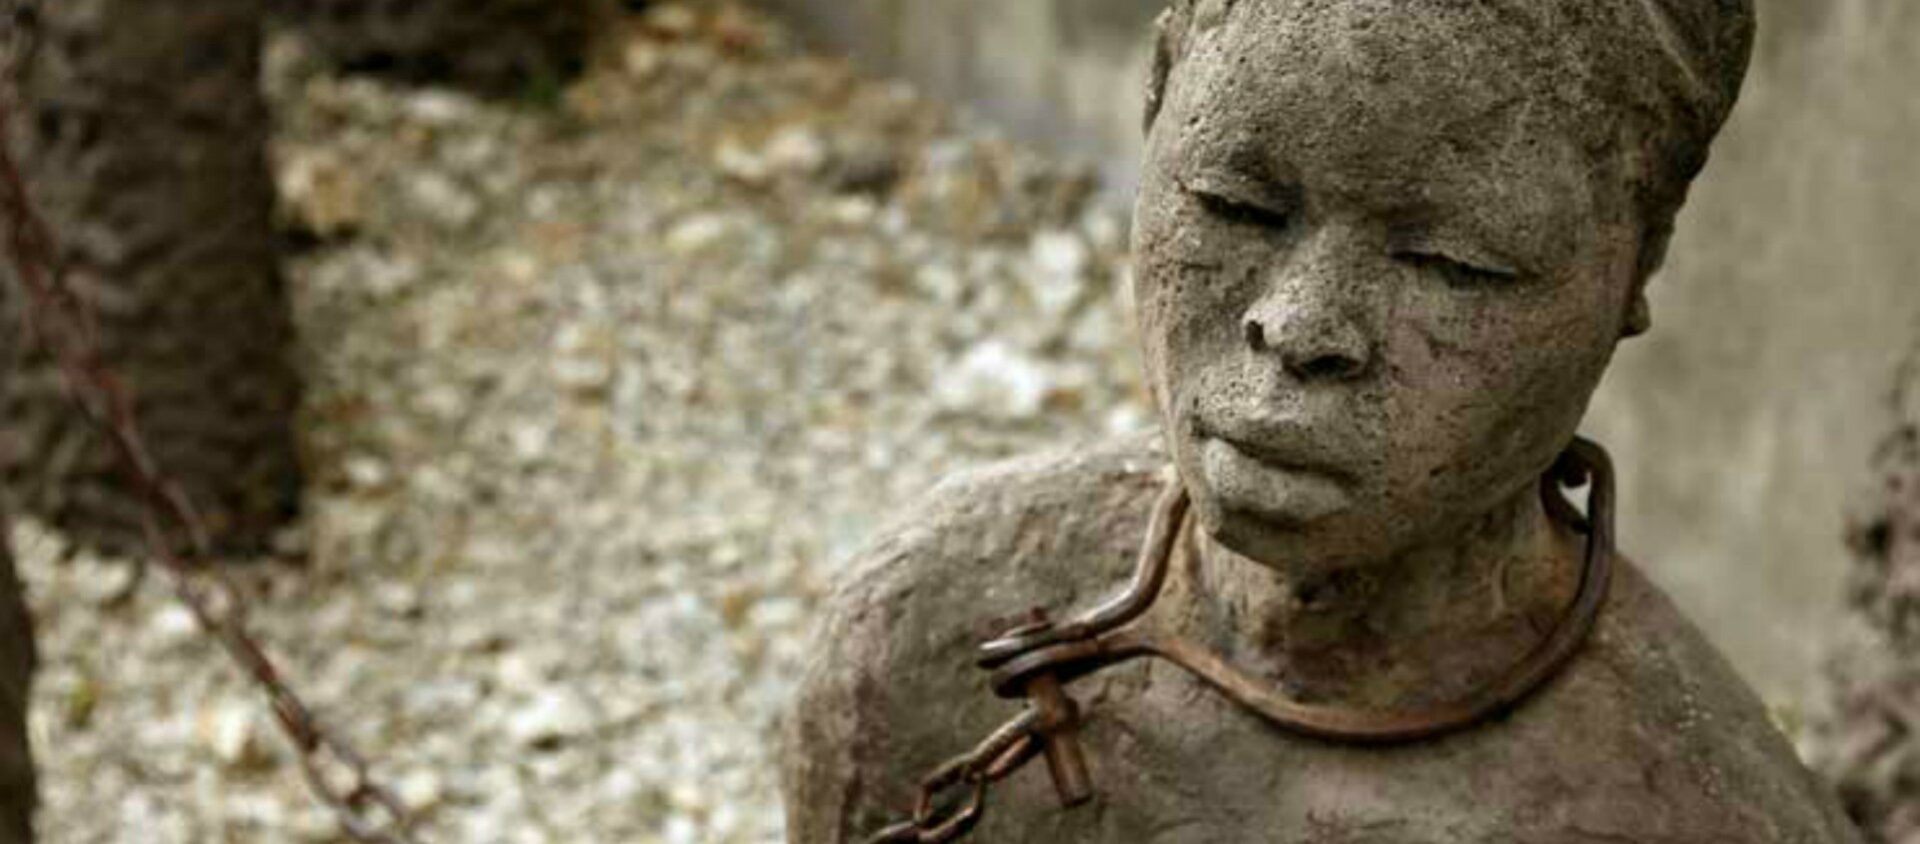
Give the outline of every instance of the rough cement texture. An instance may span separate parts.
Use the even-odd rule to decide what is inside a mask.
[[[560,81],[579,72],[584,64],[588,38],[610,3],[599,0],[304,0],[296,3],[272,4],[274,19],[308,37],[321,55],[348,70],[371,72],[417,82],[449,82],[493,93],[538,95],[540,86],[557,92]]]
[[[1874,472],[1848,528],[1849,542],[1855,557],[1850,586],[1851,636],[1831,666],[1833,689],[1828,716],[1816,731],[1817,765],[1838,782],[1849,813],[1867,830],[1870,841],[1911,842],[1920,832],[1920,745],[1910,713],[1920,689],[1920,498],[1920,347],[1916,347],[1901,375],[1893,400],[1894,425],[1877,452]]]
[[[1538,480],[1571,438],[1617,344],[1648,327],[1645,281],[1659,265],[1677,209],[1738,93],[1754,30],[1744,1],[1552,2],[1510,6],[1376,0],[1281,3],[1180,1],[1165,17],[1148,102],[1149,138],[1135,215],[1135,297],[1148,380],[1158,401],[1167,452],[1138,443],[1015,466],[950,486],[882,538],[848,573],[793,720],[787,778],[790,833],[800,842],[852,841],[904,814],[915,777],[986,733],[1009,708],[980,694],[967,647],[1025,608],[1082,606],[1119,582],[1158,470],[1170,459],[1195,505],[1168,597],[1150,622],[1213,649],[1302,702],[1370,711],[1413,711],[1467,698],[1534,648],[1571,600],[1581,571],[1582,539],[1543,508]],[[1081,681],[1075,690],[1094,712],[1084,736],[1103,786],[1093,809],[1061,814],[1039,775],[1012,779],[980,834],[993,841],[1289,840],[1854,841],[1838,802],[1800,763],[1753,693],[1655,587],[1627,565],[1588,647],[1556,682],[1505,720],[1425,743],[1366,750],[1298,738],[1238,710],[1181,674],[1132,664]]]
[[[292,322],[276,265],[272,186],[266,160],[267,113],[258,88],[261,8],[247,0],[66,0],[38,5],[37,48],[18,81],[25,106],[16,140],[29,191],[61,243],[70,283],[97,313],[105,359],[129,390],[155,459],[181,481],[228,550],[261,549],[296,508],[300,480],[292,432],[299,387],[291,365]],[[127,548],[142,536],[137,506],[108,447],[74,412],[55,364],[37,350],[19,358],[14,396],[4,405],[7,429],[18,440],[0,464],[23,509],[104,547]],[[21,300],[10,291],[0,294],[14,320]]]
[[[1087,807],[1061,811],[1043,765],[1036,763],[999,785],[974,840],[989,842],[1569,842],[1847,842],[1856,838],[1834,800],[1804,768],[1726,663],[1635,568],[1621,571],[1599,627],[1583,653],[1562,675],[1505,721],[1430,743],[1386,749],[1354,749],[1294,738],[1234,707],[1178,669],[1151,662],[1132,663],[1069,687],[1090,713],[1082,734],[1098,796]],[[850,842],[906,815],[916,778],[1018,712],[984,692],[970,656],[997,611],[1036,605],[1080,611],[1107,597],[1126,577],[1168,457],[1158,447],[1138,441],[1012,463],[951,480],[908,513],[848,567],[790,730],[784,778],[792,843]],[[1239,632],[1222,626],[1215,635],[1230,640]]]
[[[1745,92],[1686,210],[1664,268],[1649,291],[1659,330],[1620,353],[1587,418],[1587,432],[1610,446],[1621,465],[1623,541],[1772,703],[1790,708],[1807,699],[1827,633],[1836,626],[1845,566],[1835,539],[1846,493],[1880,434],[1873,409],[1920,306],[1909,268],[1920,264],[1920,197],[1908,188],[1920,179],[1911,139],[1920,135],[1920,104],[1910,80],[1920,76],[1920,5],[1898,0],[1757,0],[1760,40]],[[933,93],[968,106],[1062,156],[1099,164],[1115,197],[1130,198],[1141,152],[1137,95],[1152,63],[1148,27],[1164,0],[765,0],[826,45],[848,50],[871,68],[900,75]]]
[[[1174,12],[1135,217],[1136,293],[1148,369],[1177,462],[1205,526],[1240,553],[1273,560],[1315,559],[1322,565],[1389,559],[1533,497],[1533,485],[1570,439],[1618,341],[1646,321],[1641,281],[1658,260],[1670,217],[1738,89],[1752,19],[1731,10],[1688,27],[1702,46],[1675,68],[1638,3],[1607,3],[1580,12],[1551,4],[1512,14],[1357,2],[1328,6],[1206,2]]]

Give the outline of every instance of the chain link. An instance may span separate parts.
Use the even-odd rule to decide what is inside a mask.
[[[969,752],[949,761],[926,776],[919,784],[912,818],[887,827],[866,838],[865,844],[946,844],[968,835],[984,814],[990,786],[1014,773],[1042,752],[1042,733],[1046,718],[1040,709],[1031,706],[987,736]],[[942,804],[941,797],[959,791],[962,799]]]
[[[410,812],[402,800],[374,777],[367,759],[344,738],[321,723],[248,630],[249,603],[234,582],[209,560],[210,536],[204,521],[181,486],[165,474],[147,446],[128,392],[103,360],[96,321],[89,307],[67,285],[53,236],[31,204],[10,147],[17,105],[16,72],[33,48],[29,35],[36,4],[24,1],[3,7],[7,32],[0,41],[8,56],[4,95],[0,97],[0,206],[13,273],[26,297],[27,329],[58,363],[65,386],[82,416],[105,437],[142,502],[142,522],[148,553],[169,573],[176,593],[205,633],[218,642],[233,662],[267,698],[277,722],[298,753],[302,774],[316,798],[334,812],[345,833],[362,844],[416,844]]]

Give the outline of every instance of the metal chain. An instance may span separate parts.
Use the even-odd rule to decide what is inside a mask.
[[[920,782],[912,818],[889,826],[865,839],[865,844],[943,844],[965,837],[984,815],[990,785],[1014,773],[1041,752],[1042,711],[1030,706],[1019,715],[991,733],[972,750],[940,766]],[[961,801],[943,806],[939,799],[951,792],[962,791]]]
[[[234,582],[209,560],[210,536],[206,525],[183,488],[157,464],[139,426],[130,395],[103,358],[97,322],[88,305],[69,288],[53,236],[31,204],[10,147],[17,104],[13,68],[7,68],[5,96],[0,96],[0,207],[11,266],[25,296],[29,332],[58,362],[66,388],[82,415],[105,437],[142,502],[142,522],[148,553],[169,573],[175,591],[205,633],[218,642],[236,665],[267,698],[279,726],[297,750],[303,776],[316,798],[334,812],[346,834],[362,844],[415,844],[411,814],[401,799],[373,776],[369,762],[344,737],[322,725],[248,630],[249,603]],[[15,65],[33,48],[25,35],[34,4],[24,3],[9,9],[5,47]]]

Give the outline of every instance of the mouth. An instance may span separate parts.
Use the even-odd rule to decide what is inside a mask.
[[[1201,430],[1202,438],[1215,440],[1248,460],[1265,467],[1290,473],[1303,473],[1323,475],[1336,480],[1350,480],[1352,473],[1336,455],[1337,450],[1326,444],[1324,438],[1312,434],[1313,426],[1285,423],[1262,426],[1253,430],[1220,431]]]
[[[1264,525],[1262,532],[1276,528],[1291,530],[1305,527],[1352,507],[1355,486],[1351,473],[1332,460],[1331,456],[1298,440],[1216,436],[1199,441],[1199,474],[1205,478],[1206,499],[1222,515],[1233,514],[1236,521]]]

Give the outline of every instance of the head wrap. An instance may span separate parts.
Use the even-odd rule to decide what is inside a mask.
[[[1506,34],[1498,44],[1525,72],[1538,75],[1567,106],[1593,113],[1596,153],[1613,157],[1629,182],[1649,233],[1663,242],[1689,186],[1706,162],[1708,147],[1731,112],[1746,73],[1755,27],[1752,0],[1394,0],[1374,5],[1378,16],[1462,15],[1490,23],[1485,32]],[[1145,118],[1150,129],[1161,107],[1168,80],[1202,34],[1230,20],[1236,6],[1266,3],[1291,4],[1295,15],[1327,14],[1371,0],[1175,0],[1162,16]]]

